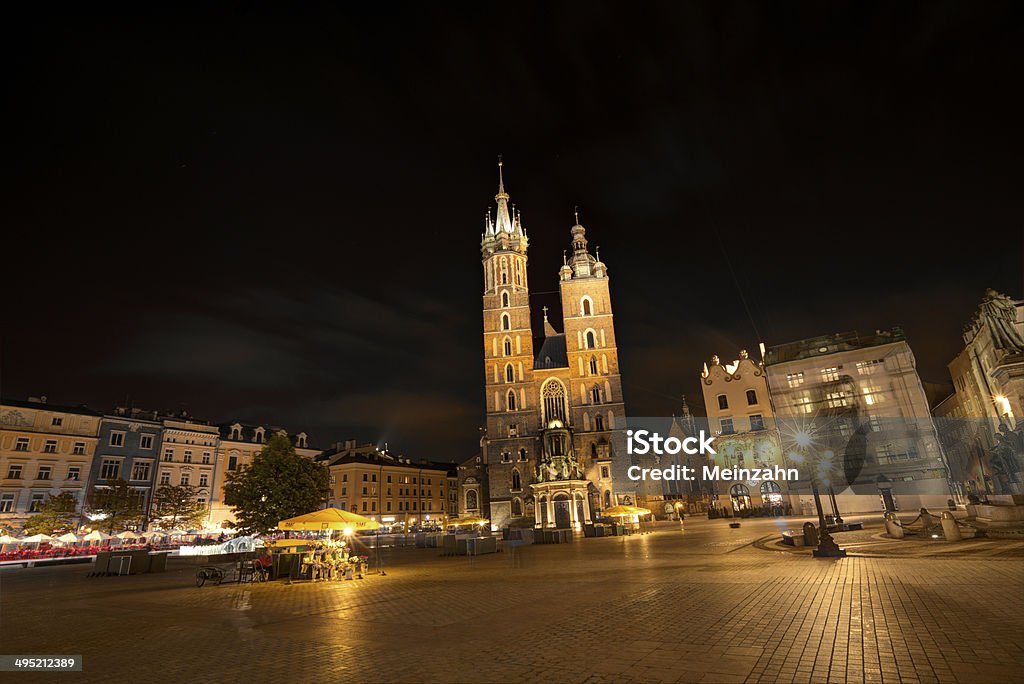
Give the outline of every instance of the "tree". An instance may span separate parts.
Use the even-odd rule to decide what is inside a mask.
[[[208,511],[206,506],[196,500],[195,489],[187,485],[173,485],[167,484],[159,487],[155,493],[154,502],[155,515],[159,517],[172,528],[182,525],[187,529],[198,527]]]
[[[39,534],[53,535],[74,530],[79,516],[78,511],[78,500],[73,492],[63,492],[57,495],[50,496],[26,522],[24,528],[25,533],[30,535]]]
[[[122,477],[115,479],[108,479],[106,487],[95,490],[91,507],[92,512],[106,516],[103,520],[98,522],[97,526],[105,528],[110,534],[138,526],[141,522],[144,514],[142,500],[138,492],[132,489]]]
[[[279,521],[320,509],[329,491],[329,475],[326,467],[298,455],[286,435],[275,434],[252,462],[229,474],[224,485],[224,502],[233,508],[240,532],[251,534],[262,534],[276,528]]]

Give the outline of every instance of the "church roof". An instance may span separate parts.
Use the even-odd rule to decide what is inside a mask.
[[[535,358],[534,365],[534,369],[545,368],[565,368],[569,367],[565,337],[564,333],[545,337]]]

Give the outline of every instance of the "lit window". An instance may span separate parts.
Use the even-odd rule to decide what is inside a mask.
[[[878,359],[876,360],[872,360],[856,363],[856,367],[858,374],[867,375],[875,373],[881,366],[884,360]]]
[[[821,370],[821,382],[835,382],[839,380],[839,367],[829,367]]]
[[[789,387],[794,388],[804,384],[804,376],[803,372],[798,372],[796,373],[786,374],[787,382]]]
[[[829,408],[840,408],[848,406],[847,393],[843,391],[839,391],[837,392],[832,392],[826,393],[825,397]]]
[[[882,399],[881,392],[881,388],[877,387],[864,387],[862,390],[864,397],[865,403],[870,406],[880,403]]]

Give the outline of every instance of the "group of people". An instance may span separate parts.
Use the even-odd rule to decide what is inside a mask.
[[[366,569],[366,563],[364,558],[350,555],[344,542],[337,545],[320,542],[316,542],[312,551],[308,552],[303,558],[304,571],[308,566],[313,581],[339,579],[363,579]]]

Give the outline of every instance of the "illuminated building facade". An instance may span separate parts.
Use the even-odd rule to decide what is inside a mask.
[[[209,508],[214,479],[215,460],[219,443],[219,432],[217,427],[195,419],[183,413],[174,417],[166,417],[162,420],[163,428],[163,439],[160,451],[156,488],[166,484],[191,487],[195,493],[196,500]]]
[[[788,467],[782,454],[764,365],[751,358],[746,350],[741,350],[738,359],[723,365],[718,356],[713,356],[709,365],[704,366],[701,376],[701,384],[709,428],[715,436],[716,454],[708,456],[709,464],[737,468],[770,468],[774,466]],[[717,497],[717,505],[727,507],[740,514],[756,509],[779,514],[786,512],[788,488],[786,483],[766,482],[708,483]]]
[[[101,418],[101,414],[84,407],[67,407],[47,404],[45,396],[26,400],[3,400],[0,404],[0,528],[18,530],[33,512],[49,497],[64,492],[74,492],[80,506],[85,503],[87,480],[96,450]]]
[[[151,513],[158,458],[162,444],[163,426],[159,415],[153,412],[130,408],[118,407],[113,413],[105,415],[101,421],[96,452],[89,474],[89,496],[94,497],[97,491],[106,488],[109,479],[124,479],[139,497],[143,506],[144,517],[148,519]]]
[[[354,439],[333,446],[318,456],[317,460],[326,464],[330,474],[330,492],[327,505],[370,517],[387,526],[393,524],[411,525],[423,523],[441,522],[443,518],[455,515],[458,511],[452,509],[452,491],[456,484],[456,466],[422,461],[415,462],[406,457],[389,453],[372,444],[357,445]]]
[[[472,503],[499,528],[518,518],[540,527],[579,528],[592,520],[593,512],[617,503],[617,495],[637,497],[634,485],[616,491],[616,456],[625,454],[625,415],[607,267],[589,248],[585,229],[578,221],[570,230],[570,248],[558,272],[561,315],[557,328],[544,308],[542,334],[534,338],[527,259],[529,241],[518,214],[511,214],[500,167],[496,215],[487,214],[481,244],[483,275],[483,337],[486,419],[480,459],[487,480],[463,483],[461,508],[472,511]]]

